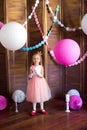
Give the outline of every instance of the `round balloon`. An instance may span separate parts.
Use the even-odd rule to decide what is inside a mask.
[[[79,91],[75,89],[72,89],[68,91],[68,93],[70,96],[75,95],[80,96],[80,95]]]
[[[19,49],[23,47],[25,44],[27,40],[27,34],[26,29],[23,27],[24,26],[19,23],[15,22],[10,22],[6,24],[1,28],[0,33],[0,41],[1,43],[6,49],[14,51]]]
[[[72,96],[70,96],[70,98],[69,107],[74,110],[79,110],[82,106],[83,102],[82,104],[82,100],[80,96],[74,95]]]
[[[7,100],[4,96],[0,95],[0,110],[4,110],[7,106]]]
[[[12,95],[12,100],[13,98],[14,102],[20,103],[24,101],[25,99],[25,93],[21,90],[15,90]]]
[[[83,31],[87,36],[87,14],[85,14],[82,19],[81,24],[81,26]]]
[[[0,24],[0,30],[4,25],[1,21]]]
[[[54,54],[56,58],[56,59],[59,63],[67,66],[74,63],[74,61],[75,63],[78,58],[79,58],[80,54],[80,48],[78,44],[76,44],[78,43],[71,39],[62,39],[64,40],[60,40],[56,45],[54,49]]]

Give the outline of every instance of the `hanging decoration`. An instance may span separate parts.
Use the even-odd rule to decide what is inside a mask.
[[[38,18],[36,14],[36,12],[34,12],[34,18],[37,26],[42,36],[43,39],[44,40],[34,46],[27,47],[23,47],[22,50],[25,51],[29,51],[30,49],[30,51],[40,47],[41,46],[46,43],[48,48],[48,50],[50,54],[53,58],[56,62],[55,54],[54,56],[54,51],[50,48],[48,42],[47,41],[49,36],[50,36],[53,26],[56,22],[54,18],[52,24],[53,25],[51,25],[49,30],[48,31],[47,35],[44,35],[44,34],[41,28]],[[55,16],[58,15],[58,10],[59,12],[58,7],[57,5],[56,10]],[[33,7],[32,8],[33,10]]]
[[[24,47],[20,50],[27,51],[31,51],[35,49],[37,49],[43,45],[44,44],[46,43],[42,40],[42,41],[33,46],[28,47]]]
[[[27,21],[31,19],[35,11],[38,6],[40,0],[36,0],[32,11],[28,17],[28,20],[25,21],[23,25],[24,27],[27,23]]]
[[[50,36],[53,26],[56,22],[55,23],[55,19],[54,19],[50,28],[46,36],[44,36],[44,34],[42,30],[37,16],[36,12],[34,12],[34,18],[37,26],[40,32],[45,43],[47,44],[48,50],[51,56],[52,56],[54,60],[56,60],[53,50],[51,49],[47,41],[49,36]],[[58,15],[58,11],[59,11],[56,6],[56,11],[55,16]]]
[[[83,56],[83,57],[78,60],[74,63],[69,65],[69,67],[77,65],[84,61],[87,56],[87,50],[86,52]]]
[[[48,45],[47,40],[51,33],[51,30],[53,26],[52,25],[48,31],[47,35],[45,37],[43,34],[43,40],[42,41],[38,43],[33,46],[28,47],[24,47],[20,50],[27,51],[31,51],[35,49],[37,49],[46,43],[46,45],[47,43]]]
[[[55,16],[50,5],[50,4],[49,0],[46,0],[46,4],[49,10],[52,15],[54,20],[57,22],[59,26],[63,27],[66,31],[72,31],[81,30],[81,27],[76,28],[66,27],[57,17],[57,15]],[[59,6],[57,6],[57,10],[59,10]]]
[[[74,28],[68,27],[65,26],[57,17],[59,11],[59,7],[57,4],[56,11],[54,14],[50,5],[50,4],[49,0],[45,0],[46,2],[46,4],[49,10],[53,17],[53,22],[49,30],[48,31],[47,35],[44,36],[44,34],[41,28],[39,21],[35,12],[37,5],[38,7],[39,1],[40,0],[36,0],[34,7],[32,8],[32,12],[31,13],[28,17],[28,20],[30,20],[34,14],[35,21],[38,28],[42,36],[43,40],[35,45],[33,46],[27,47],[23,47],[22,50],[25,51],[30,51],[36,49],[40,47],[46,43],[48,47],[48,50],[50,54],[56,62],[55,54],[54,56],[54,51],[50,48],[47,41],[51,33],[52,28],[55,23],[59,23],[57,24],[59,25],[64,28],[65,28],[66,31],[72,31],[81,30],[83,27]],[[82,56],[84,57],[80,58],[81,59],[77,61],[72,64],[69,64],[65,66],[68,67],[66,66],[70,67],[76,65],[77,65],[83,61],[86,57],[87,56],[87,52]],[[28,23],[26,22],[25,20],[24,25]]]
[[[54,19],[50,28],[46,36],[44,36],[44,34],[42,30],[37,16],[36,12],[34,12],[34,18],[37,26],[40,32],[45,43],[47,44],[48,50],[50,54],[56,62],[56,59],[53,51],[50,47],[47,41],[49,36],[50,36],[53,26],[56,22],[55,23],[55,19]],[[60,10],[57,9],[58,5],[56,8],[56,11],[55,16],[58,15],[58,11]]]
[[[56,22],[60,23],[58,24],[61,25],[61,27],[63,27],[68,31],[75,31],[78,29],[79,29],[80,31],[81,27],[77,28],[77,29],[76,28],[72,28],[66,27],[61,23],[62,22],[58,20],[57,17],[59,9],[59,7],[57,4],[56,11],[56,15],[54,15],[54,14],[51,7],[49,5],[49,0],[46,0],[46,4],[48,7],[50,11],[54,18],[54,20],[53,20],[56,24]],[[79,59],[79,60],[72,64],[68,65],[68,67],[74,66],[79,64],[84,61],[87,55],[87,51],[83,56],[83,57]],[[86,29],[85,26],[85,25],[87,21],[87,14],[83,17],[82,22],[82,27],[83,29],[84,27],[86,31]],[[49,51],[51,56],[52,56],[55,61],[56,61],[55,54],[54,56],[54,52],[51,48],[50,51]],[[67,67],[67,66],[66,65],[66,67]]]
[[[37,49],[46,43],[48,46],[48,44],[47,40],[51,33],[51,32],[54,22],[52,24],[50,28],[47,33],[47,35],[44,35],[43,31],[42,30],[37,16],[34,10],[34,18],[37,26],[42,36],[43,40],[42,41],[38,43],[33,46],[28,47],[24,47],[20,50],[27,51],[31,51],[35,49]],[[34,8],[33,6],[32,9]]]
[[[52,15],[54,21],[58,23],[58,25],[62,27],[67,31],[72,31],[81,30],[83,28],[79,27],[77,28],[69,27],[65,26],[57,17],[57,11],[59,11],[59,5],[57,5],[56,11],[57,9],[56,14],[56,16],[52,9],[50,5],[50,4],[49,0],[45,0],[46,4],[47,7]],[[35,3],[32,11],[28,17],[28,19],[24,22],[23,26],[24,26],[28,23],[26,22],[31,19],[35,11],[39,4],[40,0],[36,0],[36,2]]]
[[[42,36],[44,36],[44,34],[41,28],[38,18],[36,14],[36,12],[34,12],[34,18],[37,26]],[[33,9],[35,7],[32,7],[32,11]]]

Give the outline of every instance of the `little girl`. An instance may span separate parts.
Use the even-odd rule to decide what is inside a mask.
[[[34,54],[32,58],[32,64],[30,68],[30,71],[28,83],[26,97],[27,101],[28,101],[32,103],[33,103],[33,109],[31,113],[31,115],[36,115],[37,111],[36,112],[36,107],[37,103],[40,103],[40,110],[41,108],[40,112],[43,114],[47,114],[46,110],[44,108],[44,102],[49,100],[51,97],[51,92],[49,87],[44,77],[43,78],[44,73],[43,75],[44,71],[43,73],[42,59],[41,54],[42,53],[38,52]]]

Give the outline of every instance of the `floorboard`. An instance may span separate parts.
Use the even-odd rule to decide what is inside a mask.
[[[42,115],[42,114],[38,112],[37,115],[32,117],[30,114],[30,113],[32,109],[32,104],[27,102],[26,101],[18,105],[19,112],[17,114],[15,111],[15,104],[13,102],[9,104],[9,105],[5,110],[1,111],[0,112],[0,130],[87,130],[87,109],[86,105],[82,107],[79,111],[70,110],[70,113],[66,113],[65,110],[65,101],[56,99],[53,99],[45,103],[45,107],[48,112],[48,114],[46,115]],[[38,103],[37,109],[39,110],[39,105]]]

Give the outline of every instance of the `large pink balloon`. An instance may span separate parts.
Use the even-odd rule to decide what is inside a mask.
[[[75,63],[78,58],[79,58],[80,54],[80,48],[78,44],[73,40],[71,39],[62,39],[64,40],[60,40],[56,45],[54,49],[54,54],[56,58],[56,59],[59,63],[67,66],[74,63],[74,61]]]

